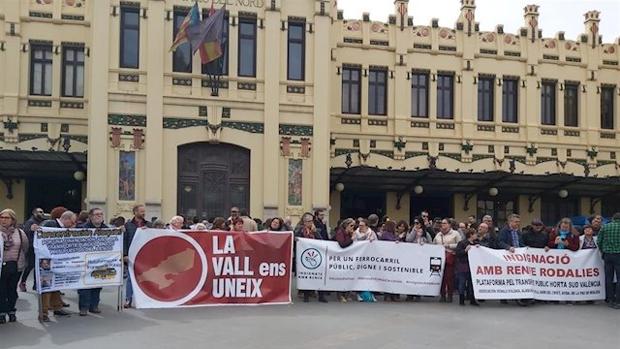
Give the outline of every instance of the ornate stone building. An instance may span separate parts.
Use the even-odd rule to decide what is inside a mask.
[[[543,35],[537,5],[525,6],[523,27],[516,33],[505,33],[501,25],[491,32],[479,31],[474,0],[462,0],[458,22],[446,28],[435,20],[428,24],[413,22],[407,0],[396,0],[388,22],[373,22],[366,13],[361,19],[346,20],[334,1],[308,0],[215,0],[215,7],[228,6],[223,77],[214,79],[214,65],[202,66],[185,44],[174,53],[168,52],[178,26],[194,1],[182,0],[7,0],[0,2],[0,73],[6,82],[0,86],[0,207],[13,207],[24,218],[33,206],[103,207],[108,216],[129,215],[133,204],[146,203],[149,217],[168,218],[176,213],[201,216],[227,215],[230,205],[247,207],[253,217],[292,216],[314,209],[328,209],[332,225],[341,216],[356,216],[376,212],[407,221],[424,208],[440,216],[494,215],[500,222],[511,212],[519,212],[526,221],[539,216],[549,223],[560,217],[618,210],[620,164],[617,156],[620,118],[620,42],[603,43],[598,32],[599,12],[586,12],[582,35],[567,39],[561,31],[551,38]],[[199,1],[205,17],[212,2]]]

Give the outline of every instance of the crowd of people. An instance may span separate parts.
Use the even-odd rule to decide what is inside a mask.
[[[296,237],[323,240],[335,240],[341,248],[346,248],[358,241],[371,241],[378,240],[399,243],[431,244],[442,245],[445,249],[445,264],[439,302],[453,303],[453,295],[458,294],[460,306],[467,302],[474,306],[480,306],[474,295],[467,252],[479,246],[515,252],[515,248],[526,247],[549,249],[564,249],[574,251],[581,249],[600,249],[605,267],[606,302],[611,308],[620,309],[620,283],[614,283],[614,275],[620,280],[620,213],[616,213],[608,224],[603,225],[603,218],[599,215],[591,216],[588,223],[579,229],[574,227],[570,218],[562,218],[555,227],[546,227],[539,218],[522,228],[520,216],[512,213],[503,227],[495,226],[492,216],[486,215],[479,222],[475,216],[469,216],[465,222],[459,222],[452,218],[431,218],[428,211],[423,211],[410,222],[382,217],[372,213],[369,217],[347,218],[340,220],[334,229],[328,228],[324,211],[308,212],[303,214],[297,224],[293,225],[290,218],[272,217],[263,221],[249,216],[247,209],[231,208],[229,217],[215,217],[207,220],[192,216],[191,221],[180,215],[174,216],[167,222],[158,219],[147,221],[145,205],[138,205],[133,208],[133,216],[129,221],[122,217],[114,217],[106,225],[103,209],[96,208],[76,214],[63,207],[53,208],[48,217],[41,208],[34,208],[31,217],[22,224],[18,225],[16,213],[10,209],[0,210],[0,229],[4,243],[3,248],[2,271],[0,279],[0,324],[16,321],[16,301],[18,297],[17,289],[27,292],[26,282],[35,265],[35,255],[33,245],[34,232],[41,227],[68,228],[101,228],[116,227],[124,230],[124,241],[123,245],[125,262],[134,236],[144,227],[179,230],[214,230],[239,232],[270,231],[293,231]],[[49,312],[58,317],[70,316],[69,312],[64,309],[70,306],[63,300],[61,291],[42,293],[39,321],[50,322]],[[79,316],[102,313],[99,307],[101,287],[78,290]],[[335,292],[340,303],[350,301],[355,295],[358,301],[376,302],[378,294],[367,291],[354,292]],[[328,302],[329,292],[308,290],[300,290],[299,295],[305,303],[315,296],[321,302]],[[133,307],[133,291],[131,281],[125,274],[125,308]],[[387,293],[382,295],[384,301],[396,302],[401,300],[401,295]],[[422,297],[418,295],[406,295],[405,301],[419,301]],[[518,304],[524,306],[531,304],[531,300],[518,300]],[[37,290],[36,279],[31,289]]]

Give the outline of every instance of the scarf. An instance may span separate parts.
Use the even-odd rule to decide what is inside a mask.
[[[3,249],[6,251],[10,249],[14,244],[13,237],[15,231],[15,227],[11,226],[7,228],[3,227],[0,227],[0,231],[2,234],[3,239],[4,243]]]

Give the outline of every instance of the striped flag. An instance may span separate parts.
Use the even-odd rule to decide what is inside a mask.
[[[174,51],[182,44],[189,41],[189,37],[188,33],[190,27],[198,27],[201,21],[200,18],[200,10],[198,4],[196,2],[182,22],[178,29],[176,36],[172,45],[169,51],[172,52]]]
[[[218,58],[223,54],[221,46],[223,40],[222,36],[224,23],[225,7],[224,7],[214,12],[213,5],[212,5],[209,17],[201,22],[199,26],[189,28],[188,33],[188,37],[192,47],[192,51],[193,55],[196,51],[200,51],[201,63],[204,64],[210,63]]]

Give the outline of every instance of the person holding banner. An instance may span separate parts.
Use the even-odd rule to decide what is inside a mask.
[[[285,231],[284,222],[282,218],[278,217],[274,217],[274,218],[269,219],[265,222],[265,226],[267,227],[266,231]]]
[[[43,209],[39,208],[32,209],[32,216],[23,224],[22,229],[26,234],[29,240],[30,244],[29,249],[26,255],[27,261],[27,265],[23,272],[21,276],[20,287],[21,292],[27,292],[26,281],[30,273],[33,269],[35,265],[35,256],[33,244],[34,236],[34,232],[38,227],[44,220],[44,213]],[[33,290],[36,290],[36,281],[33,286]]]
[[[346,248],[352,245],[354,240],[353,239],[356,227],[355,220],[351,218],[346,218],[348,219],[343,220],[338,229],[336,233],[336,240],[341,248]],[[342,304],[348,302],[348,292],[338,292],[338,298]]]
[[[60,291],[41,293],[41,312],[38,319],[43,322],[49,322],[48,312],[51,308],[55,316],[69,316],[70,314],[62,309],[64,307],[64,303],[62,300]],[[43,222],[43,227],[60,228],[74,228],[76,225],[77,218],[76,214],[71,211],[65,210],[60,216],[60,218]]]
[[[572,222],[570,218],[565,217],[561,219],[557,227],[549,234],[548,247],[554,249],[568,249],[572,251],[577,251],[579,247],[579,236],[577,232],[573,227]]]
[[[123,238],[123,249],[124,263],[127,264],[128,260],[128,254],[131,243],[138,229],[146,228],[150,227],[150,223],[146,221],[146,210],[144,205],[139,204],[133,207],[133,212],[134,216],[132,219],[125,223],[125,230]],[[123,308],[131,308],[133,299],[133,290],[131,282],[131,279],[127,273],[126,282],[125,303]],[[164,228],[162,224],[162,229]]]
[[[6,323],[6,315],[8,314],[9,322],[16,322],[16,302],[18,297],[17,288],[21,273],[26,268],[26,254],[29,248],[29,241],[27,236],[21,229],[17,228],[17,217],[15,212],[10,209],[5,209],[0,212],[0,231],[2,238],[2,264],[0,274],[0,324]]]
[[[465,298],[467,294],[471,306],[479,306],[475,299],[471,274],[469,264],[468,253],[472,247],[478,245],[478,236],[475,229],[470,228],[465,231],[466,239],[461,241],[458,243],[455,251],[456,255],[456,265],[457,281],[459,296],[459,305],[465,305]]]
[[[434,242],[435,244],[444,246],[445,250],[445,265],[440,294],[440,302],[445,302],[452,303],[453,301],[455,270],[455,250],[458,244],[461,240],[461,235],[451,227],[451,225],[448,219],[444,218],[441,222],[440,230],[436,236]]]
[[[294,232],[294,236],[303,238],[310,239],[322,240],[322,238],[319,232],[318,233],[314,224],[314,217],[311,213],[307,212],[302,215],[301,223],[299,223]],[[309,301],[310,295],[315,291],[309,290],[301,290],[303,297],[303,301],[307,303]],[[318,291],[318,301],[324,303],[328,302],[325,296],[326,292],[322,291]]]
[[[99,310],[100,295],[102,288],[95,288],[91,289],[82,289],[78,290],[79,316],[87,316],[88,312],[96,314],[102,313],[100,309]],[[104,213],[102,209],[98,208],[92,208],[88,213],[88,218],[87,222],[78,228],[94,229],[109,228],[104,222]]]

